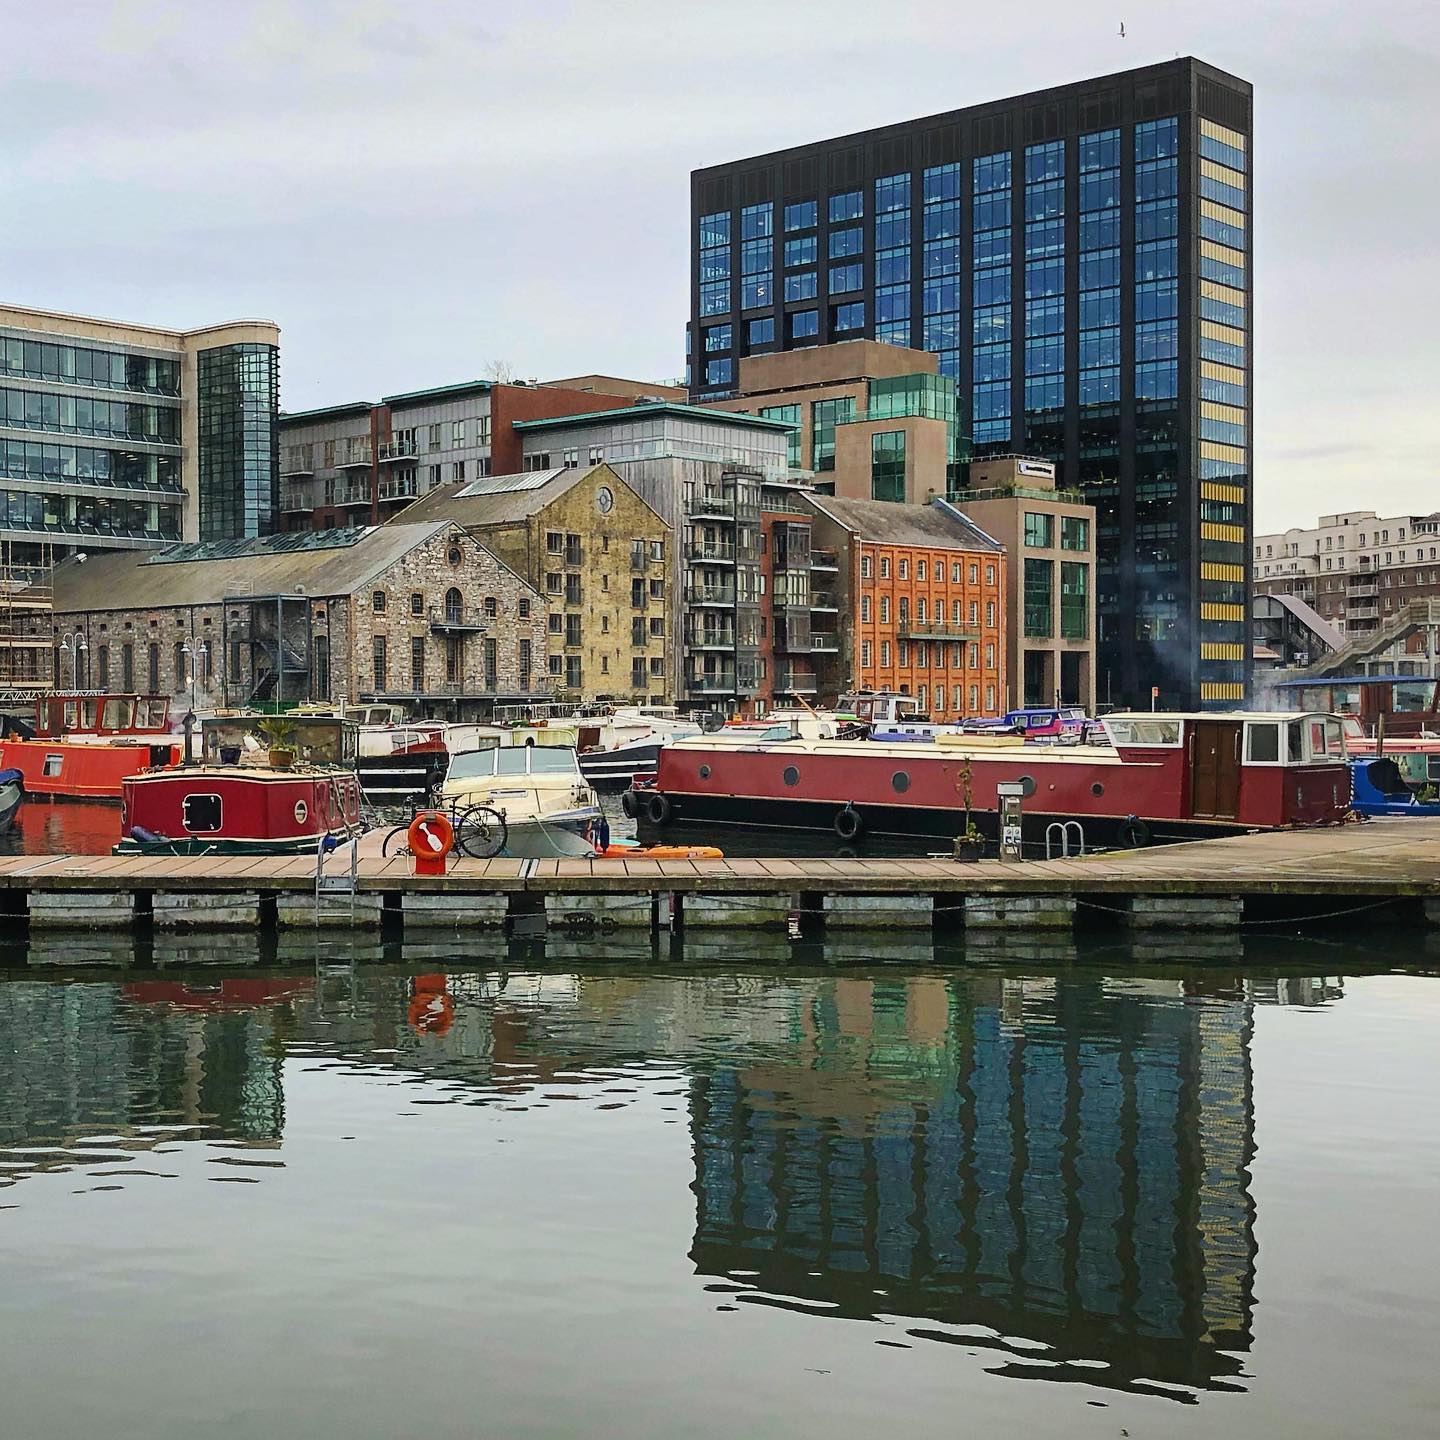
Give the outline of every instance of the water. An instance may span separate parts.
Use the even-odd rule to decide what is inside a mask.
[[[1424,941],[1400,930],[1349,944],[1278,938],[1229,945],[1227,967],[1009,936],[964,953],[901,937],[802,946],[760,936],[687,942],[582,938],[397,947],[293,937],[261,955],[248,939],[48,942],[0,956],[0,1434],[60,1437],[722,1436],[1031,1435],[1345,1436],[1434,1433],[1440,1249],[1436,1244],[1440,980],[1394,967],[1425,959]]]

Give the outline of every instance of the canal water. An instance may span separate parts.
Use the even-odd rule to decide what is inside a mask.
[[[300,936],[281,941],[71,939],[0,951],[0,1435],[62,1437],[692,1437],[938,1435],[1322,1437],[1435,1433],[1440,1295],[1434,1200],[1440,1189],[1440,986],[1422,936],[1396,930],[1353,939],[1252,938],[1214,955],[1184,939],[1152,951],[1004,937],[966,951],[894,935],[807,945],[756,936],[678,942],[587,937],[396,946]]]

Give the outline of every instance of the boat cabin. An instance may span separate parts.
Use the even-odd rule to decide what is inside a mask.
[[[1339,716],[1317,712],[1203,712],[1152,714],[1111,714],[1100,722],[1118,755],[1127,762],[1158,764],[1181,773],[1185,813],[1196,819],[1233,820],[1243,824],[1276,825],[1276,815],[1305,819],[1307,784],[1312,800],[1319,801],[1324,787],[1333,788],[1349,774],[1343,722]]]
[[[907,694],[887,692],[858,692],[840,695],[837,705],[837,711],[878,727],[928,719],[915,697]]]
[[[202,721],[201,759],[208,764],[263,763],[270,749],[284,749],[293,753],[297,763],[301,765],[354,767],[356,761],[358,729],[354,722],[331,716],[294,714],[279,717],[293,728],[293,736],[282,745],[272,746],[257,727],[264,717],[237,715],[210,717]]]
[[[169,734],[170,699],[164,696],[137,694],[110,694],[94,692],[57,692],[36,698],[36,734],[49,737],[71,734],[126,736],[135,735]]]
[[[1386,675],[1366,675],[1280,682],[1277,688],[1284,701],[1298,709],[1320,711],[1357,719],[1367,735],[1375,735],[1382,722],[1385,736],[1415,736],[1427,732],[1440,735],[1440,682],[1433,677],[1390,674]]]

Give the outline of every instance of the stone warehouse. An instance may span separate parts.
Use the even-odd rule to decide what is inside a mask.
[[[81,688],[170,694],[180,707],[218,708],[333,700],[377,699],[404,702],[412,714],[482,719],[500,705],[548,697],[545,598],[457,525],[443,521],[268,536],[251,541],[176,545],[155,553],[115,552],[74,556],[55,570],[56,682]]]

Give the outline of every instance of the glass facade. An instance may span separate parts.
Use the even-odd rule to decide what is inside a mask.
[[[871,498],[880,501],[904,502],[905,496],[906,442],[905,431],[877,432],[872,435],[871,484]]]
[[[785,212],[786,268],[774,309],[778,348],[861,337],[931,350],[957,388],[962,432],[976,457],[1021,451],[1055,460],[1060,487],[1081,492],[1096,509],[1094,597],[1100,698],[1147,705],[1153,684],[1163,706],[1223,706],[1244,700],[1250,497],[1250,87],[1195,60],[1185,59],[921,121],[696,173],[697,212],[715,219],[716,243],[696,253],[694,324],[703,318],[707,260],[743,213],[726,199],[769,199]]]
[[[279,507],[278,388],[278,349],[270,344],[237,344],[199,351],[197,361],[199,538],[203,541],[255,538],[273,531]]]

